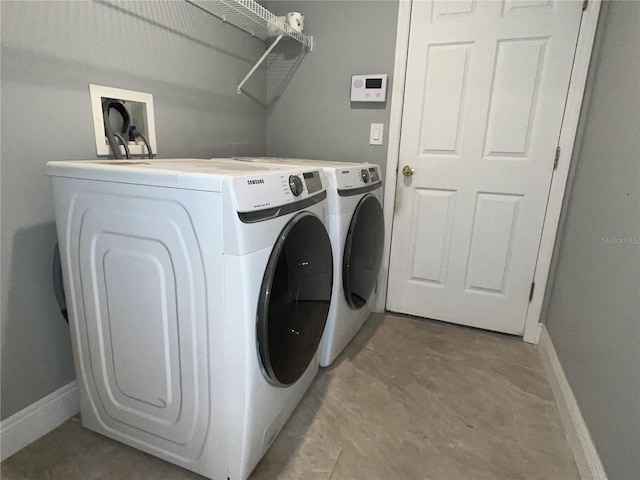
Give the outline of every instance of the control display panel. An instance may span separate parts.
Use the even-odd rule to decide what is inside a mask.
[[[351,82],[351,102],[382,102],[386,101],[387,78],[387,74],[368,74],[366,75],[353,75]]]
[[[375,165],[368,164],[364,164],[361,166],[336,170],[336,186],[338,190],[350,190],[364,187],[381,186],[381,177],[379,167]]]
[[[314,171],[312,172],[305,172],[303,175],[304,180],[308,193],[312,194],[321,190],[322,190],[322,181],[320,175],[318,171]]]

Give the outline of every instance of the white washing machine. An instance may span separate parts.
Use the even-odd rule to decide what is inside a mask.
[[[52,177],[56,217],[70,321],[83,424],[93,430],[213,479],[245,479],[270,445],[319,370],[318,349],[329,309],[332,286],[332,252],[326,228],[326,193],[324,175],[319,169],[242,164],[232,160],[173,160],[49,162],[46,172]]]
[[[349,343],[371,314],[371,302],[377,281],[382,257],[384,238],[384,221],[381,203],[381,193],[382,181],[379,166],[368,163],[354,163],[268,157],[233,157],[242,161],[262,164],[322,168],[328,179],[328,196],[329,230],[334,256],[334,281],[331,307],[320,349],[320,366],[329,366]]]

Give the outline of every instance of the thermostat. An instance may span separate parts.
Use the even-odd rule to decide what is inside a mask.
[[[371,74],[367,75],[353,75],[351,85],[351,102],[383,102],[386,100],[387,74]]]

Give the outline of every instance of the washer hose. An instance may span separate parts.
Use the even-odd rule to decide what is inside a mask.
[[[119,140],[123,147],[125,151],[126,158],[130,160],[131,156],[129,148],[127,142],[121,134],[117,133],[113,133],[114,136]]]
[[[145,135],[137,130],[134,130],[132,133],[133,137],[136,138],[140,137],[143,141],[146,146],[148,153],[148,157],[149,159],[153,159],[153,153],[150,145]]]
[[[102,103],[103,116],[105,132],[114,158],[119,159],[123,158],[118,145],[113,129],[109,120],[109,113],[111,109],[117,110],[123,118],[123,123],[120,134],[126,134],[129,128],[130,120],[130,116],[127,110],[121,101],[109,98],[105,98]],[[127,147],[125,144],[125,151]]]

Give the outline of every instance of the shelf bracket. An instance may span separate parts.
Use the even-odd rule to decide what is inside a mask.
[[[242,95],[242,88],[255,71],[258,69],[261,64],[271,52],[283,37],[285,34],[280,34],[271,45],[260,58],[257,62],[239,84],[237,88],[237,93]]]

